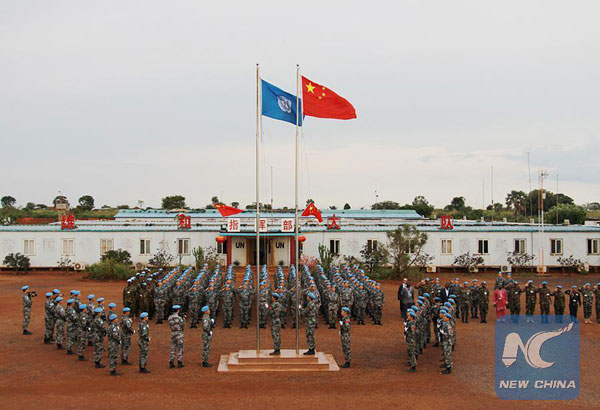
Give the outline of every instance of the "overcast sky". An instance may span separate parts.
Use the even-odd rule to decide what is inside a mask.
[[[548,186],[554,192],[558,168],[559,188],[580,203],[600,200],[600,30],[598,1],[401,1],[393,2],[362,1],[244,2],[170,1],[49,1],[5,0],[0,2],[0,195],[13,195],[21,206],[27,202],[50,203],[60,190],[73,202],[86,193],[96,197],[96,206],[138,203],[158,207],[163,196],[182,193],[191,207],[203,207],[214,194],[226,202],[248,203],[254,200],[256,63],[260,63],[262,78],[295,94],[295,64],[300,64],[303,75],[334,90],[354,104],[359,118],[348,122],[307,118],[303,137],[301,203],[309,196],[321,207],[349,203],[355,208],[372,205],[377,190],[380,200],[409,201],[422,194],[438,207],[447,204],[453,196],[464,195],[469,205],[480,207],[491,202],[491,165],[494,169],[494,202],[503,201],[508,190],[529,188],[527,155],[530,151],[532,186],[536,188],[538,169],[549,170]],[[275,206],[293,206],[294,126],[267,118],[263,122],[263,200],[270,201],[270,173],[273,166]]]

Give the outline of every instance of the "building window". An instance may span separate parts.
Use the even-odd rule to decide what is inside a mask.
[[[489,254],[488,240],[486,239],[481,239],[479,240],[478,241],[478,254],[482,254],[481,255],[485,254]]]
[[[553,255],[562,255],[563,251],[563,246],[562,239],[550,239],[550,254]]]
[[[62,239],[62,255],[67,256],[74,256],[74,239]]]
[[[600,239],[588,239],[587,242],[587,253],[590,255],[596,255],[600,254]]]
[[[189,238],[185,238],[183,239],[178,239],[178,255],[189,255],[190,253],[190,240]]]
[[[339,255],[340,253],[340,240],[338,239],[334,239],[330,240],[330,253],[333,255]]]
[[[525,254],[526,252],[526,243],[525,239],[515,239],[514,242],[514,253],[517,254]]]
[[[25,239],[23,242],[23,254],[26,256],[31,256],[35,255],[35,241],[32,239]]]
[[[149,255],[151,252],[151,243],[150,239],[141,239],[140,242],[140,255]]]
[[[367,248],[368,252],[372,252],[377,251],[377,249],[378,241],[374,239],[369,239],[367,242]]]
[[[100,251],[101,255],[105,255],[108,251],[110,251],[114,250],[114,240],[112,239],[101,239],[100,242]]]
[[[226,254],[227,252],[227,239],[226,241],[221,243],[217,243],[217,253],[220,254]]]
[[[442,247],[441,253],[444,254],[451,254],[453,253],[452,248],[452,240],[448,239],[442,239],[441,242],[441,249]]]

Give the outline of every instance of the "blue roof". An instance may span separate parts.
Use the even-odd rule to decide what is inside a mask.
[[[122,209],[115,215],[115,219],[128,218],[171,218],[175,219],[177,215],[182,213],[193,218],[222,218],[217,209],[197,210],[193,210],[182,212],[174,212],[165,210],[153,209],[148,210],[136,209]],[[328,209],[321,210],[322,216],[326,217],[334,215],[349,218],[371,218],[380,219],[384,218],[395,219],[425,219],[414,210],[333,210]],[[266,211],[261,213],[261,217],[268,218],[294,218],[294,210],[288,212],[277,212],[273,213]],[[246,210],[233,217],[246,218],[256,218],[256,213],[252,210]]]

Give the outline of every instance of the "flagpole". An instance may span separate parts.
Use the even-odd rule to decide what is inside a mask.
[[[300,331],[299,332],[300,324],[299,317],[300,295],[300,276],[298,259],[299,255],[298,243],[299,225],[298,211],[299,205],[298,178],[299,170],[299,123],[300,119],[299,106],[299,66],[297,63],[297,73],[296,84],[297,88],[296,93],[296,124],[295,147],[295,224],[294,222],[295,230],[294,240],[295,242],[295,258],[296,280],[296,355],[299,355]]]
[[[260,179],[259,168],[260,133],[260,87],[259,64],[256,64],[256,78],[257,82],[256,89],[257,114],[256,133],[256,305],[257,309],[256,326],[256,349],[257,357],[260,353],[260,332],[259,328],[260,316],[260,289],[259,285],[260,277],[260,216],[259,193],[259,183]]]

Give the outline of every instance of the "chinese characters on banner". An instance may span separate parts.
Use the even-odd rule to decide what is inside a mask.
[[[440,229],[447,230],[452,230],[453,228],[453,220],[451,216],[449,215],[442,215],[440,221]]]
[[[74,215],[70,214],[68,215],[63,215],[61,218],[61,229],[74,229],[75,227],[74,222],[75,220]]]
[[[227,232],[240,232],[240,227],[241,223],[240,222],[240,218],[228,218],[227,221]]]
[[[281,232],[284,233],[289,233],[294,232],[294,220],[292,219],[282,219],[281,222]]]
[[[341,229],[340,218],[341,217],[337,217],[335,214],[332,216],[327,218],[327,229],[330,230],[337,230]]]
[[[259,220],[260,232],[267,232],[267,220],[262,218]],[[255,233],[256,231],[256,222],[254,219],[254,227],[253,229]]]
[[[183,214],[179,214],[178,216],[177,214],[178,224],[178,228],[181,229],[190,229],[191,227],[191,218],[190,216],[186,216]]]

